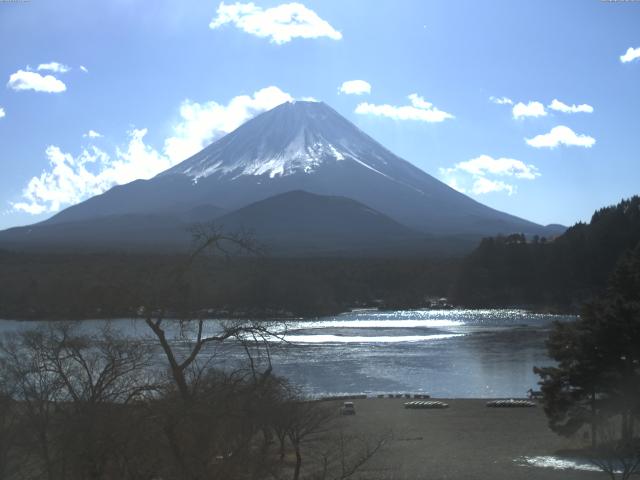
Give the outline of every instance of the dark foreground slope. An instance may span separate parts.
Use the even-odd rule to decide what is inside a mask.
[[[45,222],[27,227],[10,229],[0,233],[0,247],[17,251],[104,253],[112,252],[147,253],[187,253],[192,245],[194,226],[212,224],[228,233],[246,233],[270,255],[308,257],[339,256],[347,257],[436,255],[459,256],[469,252],[479,240],[476,235],[434,236],[414,230],[363,204],[345,197],[319,195],[301,191],[291,191],[256,202],[224,215],[222,209],[207,204],[181,213],[137,213],[114,215],[64,222]]]
[[[207,224],[224,214],[225,210],[210,204],[203,204],[196,207],[175,209],[154,213],[138,213],[114,214],[94,217],[83,220],[73,220],[62,222],[44,222],[24,227],[11,228],[0,232],[0,248],[15,251],[83,253],[92,252],[181,253],[187,252],[192,242],[191,230],[195,224]]]
[[[226,231],[248,230],[272,254],[280,256],[298,256],[347,255],[356,256],[377,255],[406,256],[437,251],[438,246],[432,237],[403,225],[385,215],[354,200],[344,197],[324,196],[301,191],[292,191],[257,202],[218,218],[216,222]],[[442,250],[446,249],[452,254],[459,253],[451,246],[441,245]],[[472,246],[462,238],[461,243],[467,247]]]

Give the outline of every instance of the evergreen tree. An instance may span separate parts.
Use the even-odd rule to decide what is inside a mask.
[[[541,378],[540,382],[544,398],[544,407],[552,429],[561,435],[571,435],[586,424],[591,424],[593,445],[596,446],[596,425],[608,419],[620,419],[620,434],[623,445],[631,444],[634,435],[633,426],[640,413],[640,244],[633,252],[624,256],[613,274],[607,294],[601,298],[585,305],[580,319],[572,323],[556,323],[547,344],[550,357],[557,362],[557,366],[533,369]]]

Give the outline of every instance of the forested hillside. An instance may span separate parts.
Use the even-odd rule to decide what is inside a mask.
[[[624,253],[636,247],[640,241],[640,197],[635,196],[616,205],[597,210],[588,224],[579,223],[568,229],[563,235],[551,240],[536,237],[528,240],[522,235],[484,239],[476,250],[463,261],[453,293],[454,301],[468,306],[483,307],[506,306],[512,305],[565,310],[574,310],[584,301],[603,291],[617,262]]]
[[[576,311],[583,302],[602,292],[617,262],[623,254],[640,244],[640,196],[596,212],[588,224],[578,223],[556,239],[528,238],[521,234],[484,239],[466,259],[388,258],[290,258],[250,257],[230,258],[202,257],[190,268],[188,277],[178,280],[177,274],[187,261],[187,255],[79,254],[37,254],[0,251],[0,318],[76,318],[132,316],[140,305],[159,305],[177,314],[183,307],[189,310],[212,309],[211,314],[247,316],[318,315],[337,313],[353,307],[414,308],[429,306],[429,298],[449,297],[452,304],[470,307],[495,308],[515,306],[539,310]]]
[[[413,259],[322,258],[308,259],[202,257],[190,268],[187,277],[178,278],[178,273],[187,262],[188,256],[113,254],[31,254],[0,251],[0,318],[103,318],[135,315],[136,309],[143,305],[156,305],[178,314],[182,308],[189,310],[214,309],[213,314],[244,316],[318,315],[335,313],[359,306],[379,306],[393,308],[413,308],[423,306],[427,298],[446,296],[455,277],[456,260]]]

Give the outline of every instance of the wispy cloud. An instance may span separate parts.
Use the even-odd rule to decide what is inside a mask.
[[[6,116],[6,114],[4,108],[0,107],[0,118],[2,118]]]
[[[520,180],[533,180],[540,176],[538,168],[531,164],[526,164],[519,160],[508,158],[494,158],[488,155],[481,155],[475,158],[455,164],[452,168],[440,168],[440,173],[445,182],[455,189],[464,193],[472,193],[477,195],[503,191],[510,195],[514,194],[517,190],[517,186],[494,177],[509,177]]]
[[[386,117],[396,120],[411,120],[427,122],[441,122],[455,117],[451,114],[437,108],[431,103],[424,100],[425,99],[414,92],[407,97],[410,101],[411,105],[395,106],[387,104],[373,104],[365,102],[359,104],[355,109],[355,113],[365,115],[370,115]]]
[[[537,101],[531,101],[526,104],[519,102],[513,106],[512,111],[513,118],[518,119],[526,117],[535,117],[546,116],[547,113],[543,104]]]
[[[339,92],[345,94],[351,94],[355,95],[370,94],[371,92],[371,85],[367,82],[363,80],[351,80],[343,82],[339,88]]]
[[[228,5],[221,1],[218,7],[216,16],[208,26],[212,29],[216,29],[226,24],[232,24],[244,32],[261,37],[268,37],[272,43],[281,44],[289,42],[295,38],[316,38],[325,37],[339,41],[343,35],[320,17],[312,10],[300,3],[288,3],[265,9],[257,6],[253,3],[236,3]]]
[[[103,137],[103,135],[95,131],[90,129],[89,131],[84,134],[83,135],[84,138],[99,138]]]
[[[69,66],[62,64],[58,62],[49,62],[51,63],[46,63],[38,65],[37,70],[40,71],[48,71],[56,73],[65,73],[71,70]]]
[[[127,144],[111,153],[92,145],[82,150],[76,157],[53,144],[44,151],[50,166],[45,171],[29,180],[22,193],[22,200],[11,204],[13,209],[33,214],[58,211],[62,208],[103,192],[114,186],[130,182],[137,179],[148,179],[169,168],[197,152],[216,138],[235,129],[250,118],[261,112],[272,108],[293,98],[274,85],[257,91],[252,95],[243,95],[232,98],[226,105],[211,101],[202,104],[185,100],[180,107],[180,121],[174,126],[172,135],[164,140],[164,148],[160,151],[144,142],[148,129],[134,129],[130,131]],[[100,133],[90,130],[83,137],[97,139]]]
[[[494,175],[501,176],[512,176],[516,178],[533,180],[540,175],[537,168],[531,164],[526,164],[519,160],[503,157],[495,159],[488,155],[481,155],[470,160],[457,163],[455,166],[446,170],[448,172],[461,171],[476,176]]]
[[[595,110],[591,105],[586,104],[582,104],[576,105],[577,104],[568,105],[556,99],[554,99],[548,106],[549,109],[557,111],[564,113],[591,113]]]
[[[627,51],[622,55],[620,56],[620,60],[622,63],[626,63],[631,62],[640,58],[640,47],[635,48],[629,47]]]
[[[66,91],[66,84],[52,75],[42,75],[36,72],[23,70],[18,70],[18,71],[10,75],[7,87],[17,91],[34,90],[32,91],[51,93],[58,93]]]
[[[513,100],[507,97],[496,97],[492,96],[488,99],[493,103],[500,105],[512,105],[512,114],[514,119],[520,119],[526,117],[539,117],[546,116],[548,113],[543,103],[536,101],[530,101],[526,103],[520,102],[514,104]],[[594,110],[592,106],[587,104],[575,104],[569,105],[562,102],[557,99],[553,99],[547,107],[548,109],[564,113],[592,113]]]
[[[548,133],[539,135],[529,139],[525,139],[526,143],[531,146],[537,148],[554,148],[561,145],[570,146],[575,146],[587,148],[591,148],[596,142],[595,138],[582,134],[576,134],[573,130],[566,126],[561,125],[553,128]]]
[[[505,105],[505,104],[509,105],[513,105],[513,101],[510,98],[506,97],[500,97],[490,96],[489,99],[491,102],[500,105]]]
[[[234,130],[243,123],[257,114],[270,109],[285,102],[293,100],[293,97],[274,86],[270,86],[257,91],[252,96],[243,95],[232,98],[226,106],[213,101],[202,103],[185,100],[180,107],[180,121],[174,128],[174,135],[164,141],[164,152],[176,163],[185,159],[198,152],[215,138],[221,136]]]
[[[80,65],[79,68],[82,72],[87,73],[90,71],[83,65]]]

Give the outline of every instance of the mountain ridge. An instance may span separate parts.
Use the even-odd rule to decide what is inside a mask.
[[[478,240],[483,236],[515,233],[550,236],[562,231],[556,226],[545,227],[486,206],[453,189],[390,151],[323,102],[284,103],[255,117],[184,161],[148,180],[139,180],[117,187],[64,210],[38,225],[48,225],[72,222],[92,221],[97,218],[124,215],[180,215],[204,205],[212,205],[227,213],[287,192],[300,191],[331,197],[346,197],[382,214],[406,228],[431,236],[471,236]]]

